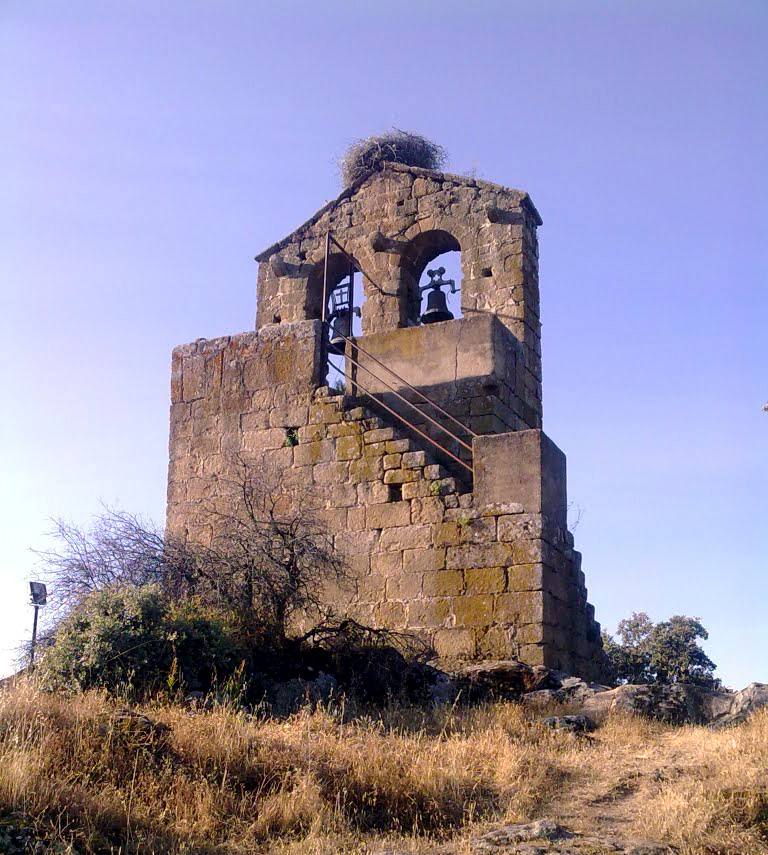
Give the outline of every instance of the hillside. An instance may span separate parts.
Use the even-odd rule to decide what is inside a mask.
[[[552,731],[529,719],[518,704],[502,703],[429,712],[395,706],[376,716],[355,715],[350,709],[301,713],[285,720],[262,719],[221,707],[207,710],[160,704],[131,710],[94,693],[72,698],[43,695],[24,683],[0,691],[0,852],[282,853],[554,853],[768,853],[768,709],[757,713],[745,724],[717,731],[696,726],[674,727],[623,715],[611,715],[594,734],[584,735]],[[549,819],[521,829],[517,824]]]

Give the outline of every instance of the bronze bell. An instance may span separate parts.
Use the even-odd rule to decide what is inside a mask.
[[[430,282],[421,288],[421,292],[428,290],[426,309],[420,319],[423,324],[442,322],[454,319],[454,315],[448,310],[446,294],[442,290],[442,286],[449,286],[452,293],[456,293],[455,280],[443,280],[444,266],[435,270],[427,270]]]
[[[329,331],[328,353],[332,355],[344,355],[346,342],[345,338],[351,338],[353,333],[352,320],[354,315],[360,317],[360,309],[352,305],[354,281],[354,271],[350,271],[348,282],[342,283],[331,292],[331,311],[328,317]]]
[[[331,316],[330,320],[328,353],[335,355],[343,355],[345,351],[346,342],[344,337],[350,338],[352,334],[352,312],[348,309],[344,309],[336,312]]]
[[[425,324],[445,321],[454,319],[454,315],[447,309],[447,298],[445,293],[440,290],[430,290],[427,296],[427,306],[425,311],[421,316],[421,322]]]

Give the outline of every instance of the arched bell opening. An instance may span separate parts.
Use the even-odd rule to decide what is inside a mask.
[[[344,351],[346,343],[345,339],[362,335],[361,312],[365,299],[361,274],[354,261],[341,253],[333,253],[328,256],[327,277],[325,281],[325,260],[318,262],[313,268],[307,282],[305,316],[309,319],[322,319],[324,284],[326,296],[324,340],[323,339],[325,373],[320,379],[322,384],[326,384],[339,391],[344,389],[346,370]]]
[[[451,320],[462,316],[460,294],[462,277],[460,244],[454,236],[443,230],[434,230],[420,234],[411,241],[401,257],[401,298],[404,302],[402,314],[406,327]]]

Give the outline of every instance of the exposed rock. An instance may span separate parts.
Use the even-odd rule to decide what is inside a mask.
[[[484,853],[497,853],[501,851],[516,851],[509,849],[510,845],[531,841],[544,841],[548,842],[566,839],[573,836],[558,824],[549,819],[542,819],[531,823],[506,825],[492,830],[473,840],[471,844],[471,852]]]
[[[610,837],[578,834],[567,830],[551,819],[540,819],[533,822],[522,824],[510,824],[497,827],[468,840],[436,845],[428,850],[418,850],[437,855],[463,855],[468,852],[474,855],[673,855],[674,850],[666,845],[642,840],[627,840]],[[406,855],[406,851],[388,848],[372,850],[371,855]]]
[[[551,729],[573,733],[588,733],[595,730],[596,726],[594,722],[586,716],[582,715],[566,715],[562,716],[550,716],[539,720],[542,725]]]
[[[123,742],[135,745],[162,744],[170,732],[170,727],[145,715],[126,708],[119,708],[99,715],[97,720],[99,731]]]
[[[674,724],[709,724],[720,727],[742,722],[754,711],[768,704],[768,684],[753,683],[739,692],[712,689],[690,684],[654,685],[625,685],[613,688],[583,681],[578,678],[568,677],[559,681],[559,685],[524,693],[520,701],[533,711],[558,706],[566,707],[571,714],[585,716],[596,721],[602,721],[610,712],[623,711]],[[549,674],[549,683],[558,681],[558,671]]]
[[[725,727],[743,722],[756,710],[764,706],[768,706],[768,684],[754,682],[736,693],[711,692],[704,699],[704,707],[707,719],[714,727]]]
[[[312,680],[297,678],[273,685],[267,694],[268,701],[273,712],[278,715],[290,715],[305,706],[313,707],[323,704],[327,704],[334,696],[338,695],[338,681],[332,676],[321,672],[318,677]]]
[[[463,692],[464,696],[474,700],[495,699],[517,700],[527,693],[547,687],[559,687],[565,675],[540,666],[532,667],[516,660],[488,660],[481,662],[441,663],[441,667],[447,672],[457,688]]]

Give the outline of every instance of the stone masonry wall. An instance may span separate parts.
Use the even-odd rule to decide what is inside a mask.
[[[460,249],[462,261],[461,307],[464,317],[486,314],[495,315],[521,344],[523,357],[521,397],[541,424],[541,367],[537,227],[542,222],[527,193],[484,181],[390,163],[346,190],[291,235],[258,255],[257,330],[270,324],[320,318],[326,233],[330,230],[364,273],[363,335],[394,330],[414,323],[414,289],[428,262],[444,251]],[[333,246],[330,264],[332,286],[348,272],[348,265]]]
[[[316,388],[321,364],[321,327],[317,321],[264,326],[260,331],[182,346],[173,353],[171,425],[167,526],[170,533],[206,542],[214,531],[205,505],[220,493],[236,454],[264,471],[274,466],[285,485],[302,485],[308,505],[333,537],[335,547],[347,558],[352,578],[342,589],[327,590],[328,602],[362,621],[421,634],[444,657],[512,657],[593,677],[600,631],[587,600],[579,556],[569,533],[545,514],[511,502],[480,503],[478,495],[464,490],[423,448],[346,397]]]

